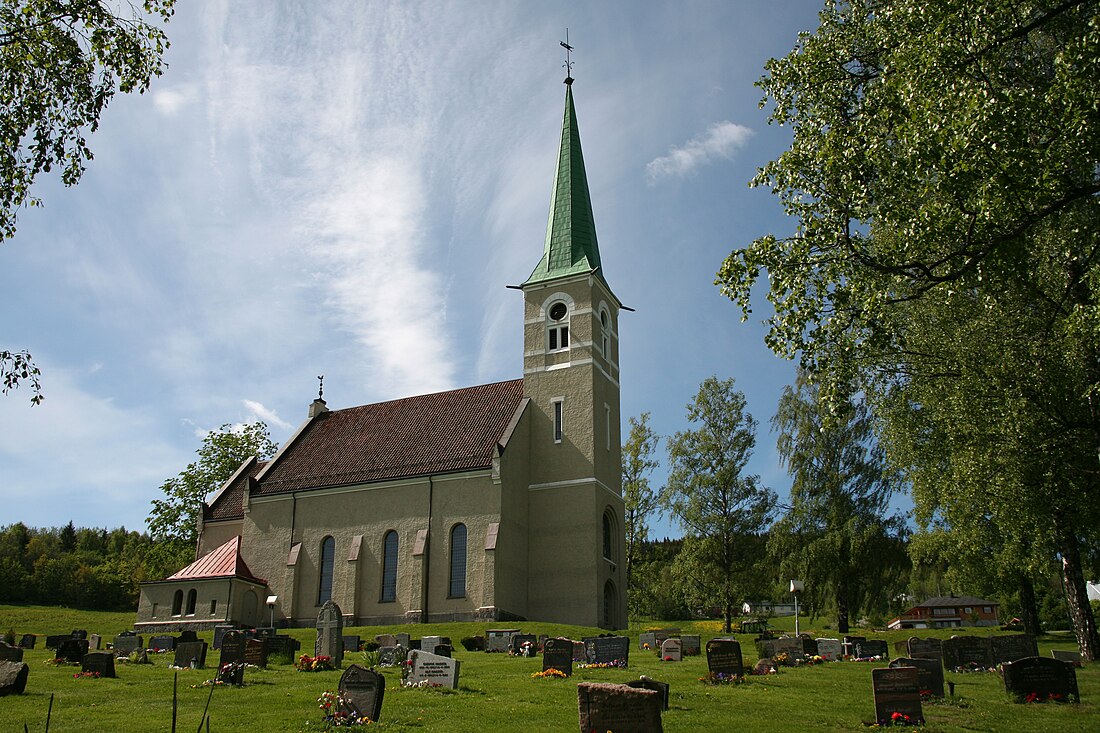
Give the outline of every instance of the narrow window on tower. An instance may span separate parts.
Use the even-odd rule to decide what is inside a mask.
[[[609,338],[609,325],[610,319],[606,310],[601,310],[600,316],[601,326],[601,350],[603,355],[606,360],[610,361]]]
[[[563,350],[569,347],[568,307],[565,303],[559,301],[550,306],[548,313],[548,339],[547,343],[549,351]]]
[[[611,448],[610,408],[609,405],[605,403],[604,407],[605,411],[605,431],[606,443],[605,447],[608,452]]]
[[[563,419],[563,398],[556,398],[552,403],[554,431],[554,439],[557,444],[562,441],[564,432]]]

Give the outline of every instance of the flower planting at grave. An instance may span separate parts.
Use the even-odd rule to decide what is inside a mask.
[[[321,710],[323,715],[323,730],[329,730],[340,727],[352,727],[370,725],[374,722],[365,716],[357,717],[347,712],[350,707],[349,701],[337,693],[326,689],[317,700],[318,706]]]
[[[609,662],[583,663],[576,664],[577,668],[584,669],[606,669],[619,668],[626,669],[628,666],[624,660],[613,660]]]
[[[747,682],[744,675],[738,675],[730,673],[716,672],[709,672],[698,680],[709,686],[738,685]]]
[[[555,668],[550,668],[540,672],[532,673],[530,677],[534,678],[549,679],[559,678],[563,679],[569,677],[565,673]]]
[[[75,673],[72,675],[73,679],[97,679],[101,678],[101,674],[99,672],[91,671],[85,671],[83,672]]]
[[[1045,696],[1039,693],[1031,692],[1024,696],[1024,703],[1031,703],[1060,702],[1064,703],[1069,701],[1069,697],[1065,695],[1057,693],[1051,693]]]
[[[294,664],[299,672],[316,672],[333,670],[334,668],[331,657],[324,655],[319,655],[315,657],[311,657],[303,653]]]

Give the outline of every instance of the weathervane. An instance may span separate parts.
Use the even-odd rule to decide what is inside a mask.
[[[566,61],[563,66],[567,71],[567,75],[564,83],[568,85],[572,83],[571,71],[573,64],[571,60],[571,53],[574,49],[569,43],[569,32],[567,27],[566,32],[566,41],[559,41],[560,45],[566,50]]]
[[[319,383],[319,392],[318,399],[323,401],[323,383],[324,375],[318,375]]]

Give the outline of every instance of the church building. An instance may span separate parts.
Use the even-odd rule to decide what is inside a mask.
[[[624,523],[621,477],[618,316],[622,307],[602,271],[572,94],[572,78],[567,78],[559,155],[542,257],[523,285],[523,375],[518,379],[333,411],[320,396],[309,407],[306,420],[270,461],[247,460],[203,508],[196,561],[166,580],[142,583],[136,628],[151,631],[210,628],[224,623],[313,625],[321,605],[331,598],[341,607],[347,626],[419,622],[536,620],[616,629],[627,626]]]

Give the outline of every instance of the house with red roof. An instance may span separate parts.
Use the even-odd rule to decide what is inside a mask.
[[[898,617],[889,622],[888,629],[919,629],[946,628],[968,626],[999,626],[998,612],[999,604],[993,601],[971,596],[940,596],[928,599],[904,612]]]
[[[318,394],[300,427],[269,462],[249,459],[203,507],[196,561],[167,579],[142,584],[137,627],[151,631],[205,628],[227,623],[253,626],[273,618],[291,626],[313,625],[322,604],[332,599],[350,625],[422,622],[538,620],[610,628],[626,627],[624,511],[621,489],[618,315],[624,307],[607,284],[600,260],[572,93],[572,78],[567,79],[558,161],[542,258],[522,286],[523,373],[520,379],[334,410]]]

